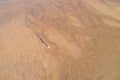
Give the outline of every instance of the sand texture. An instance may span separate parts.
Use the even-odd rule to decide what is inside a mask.
[[[120,0],[0,0],[0,80],[120,80]]]

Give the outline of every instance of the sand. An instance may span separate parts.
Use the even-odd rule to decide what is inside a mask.
[[[120,23],[120,0],[4,0],[0,0],[0,80],[120,80]]]

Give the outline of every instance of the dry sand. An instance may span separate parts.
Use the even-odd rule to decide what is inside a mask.
[[[0,0],[0,80],[120,80],[120,0]]]

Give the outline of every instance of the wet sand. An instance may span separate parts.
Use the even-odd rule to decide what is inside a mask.
[[[118,0],[60,0],[8,0],[2,4],[2,0],[0,0],[0,80],[120,80],[120,22],[120,1]]]

